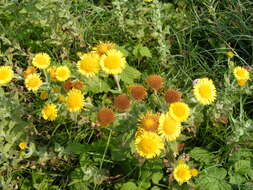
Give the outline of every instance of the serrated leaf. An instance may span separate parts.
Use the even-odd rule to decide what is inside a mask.
[[[214,156],[211,153],[204,149],[203,148],[195,147],[194,149],[189,152],[191,153],[189,153],[191,157],[197,161],[202,162],[207,164],[211,162],[212,162]]]
[[[138,79],[141,75],[141,73],[136,69],[128,65],[126,65],[126,67],[123,71],[120,76],[120,78],[123,82],[127,84],[131,84],[134,83],[134,79]]]

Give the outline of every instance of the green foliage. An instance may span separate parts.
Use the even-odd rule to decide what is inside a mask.
[[[252,38],[253,24],[252,14],[253,10],[252,1],[246,0],[241,2],[236,0],[229,1],[199,0],[186,1],[180,0],[155,0],[148,2],[141,0],[95,0],[91,1],[81,0],[37,0],[7,1],[0,1],[0,65],[11,65],[15,74],[11,82],[0,87],[0,189],[9,190],[17,189],[26,190],[51,190],[69,189],[73,190],[106,189],[134,190],[185,189],[213,190],[252,189],[253,173],[252,167],[253,153],[252,128],[253,124],[252,97],[252,71],[249,67],[250,79],[244,87],[239,86],[233,75],[234,66],[250,66],[253,62]],[[178,89],[183,93],[182,100],[191,107],[190,119],[182,124],[181,137],[176,141],[165,144],[165,149],[160,156],[150,159],[141,158],[136,151],[135,140],[135,133],[139,125],[140,115],[150,110],[159,114],[169,110],[164,98],[164,92],[168,89]],[[67,92],[63,83],[49,81],[50,77],[41,70],[37,70],[44,82],[42,88],[36,93],[30,93],[25,89],[23,72],[32,61],[33,54],[46,51],[52,59],[52,65],[68,65],[72,73],[70,81],[81,80],[84,84],[85,107],[80,114],[70,113],[66,110],[66,105],[58,102],[59,96],[66,96]],[[99,41],[115,43],[128,62],[123,72],[116,76],[109,75],[102,72],[91,78],[85,77],[76,72],[77,52],[90,52]],[[206,106],[198,105],[192,91],[193,79],[207,77],[213,80],[217,90],[217,97],[214,104]],[[173,171],[179,160],[183,160],[192,168],[199,169],[199,176],[193,177],[187,183],[179,184],[173,177]],[[103,107],[110,107],[115,113],[114,122],[108,126],[101,126],[97,121],[97,111]],[[41,116],[41,109],[46,102],[57,103],[58,115],[56,121],[46,121]],[[128,92],[128,86],[136,83],[141,84],[148,90],[144,101],[135,101]],[[115,96],[122,93],[129,95],[131,103],[131,109],[121,112],[114,107]],[[151,74],[159,74],[164,78],[163,88],[158,91],[152,91],[144,80]],[[50,93],[46,100],[39,99],[42,90]],[[226,56],[226,51],[233,51],[235,55],[232,59]],[[18,145],[22,142],[28,143],[23,151]],[[54,93],[51,87],[60,87],[60,93]]]

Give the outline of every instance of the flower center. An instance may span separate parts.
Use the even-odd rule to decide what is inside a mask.
[[[120,66],[120,57],[118,56],[109,56],[105,59],[104,63],[105,67],[109,69],[118,69]]]
[[[68,104],[70,108],[75,108],[80,106],[82,102],[81,98],[77,96],[72,96],[68,98]]]
[[[45,57],[43,56],[37,56],[36,58],[36,62],[40,65],[47,65],[47,61]]]
[[[94,71],[98,70],[98,66],[99,66],[97,61],[96,60],[96,59],[89,57],[87,59],[86,57],[83,61],[82,59],[80,66],[81,70],[83,70],[87,72],[96,72]]]
[[[3,70],[1,71],[0,72],[0,80],[4,80],[8,78],[9,76],[9,75],[8,71],[4,70]]]
[[[40,80],[37,78],[32,78],[34,79],[30,79],[28,83],[28,86],[32,87],[30,88],[35,88],[39,86]]]
[[[164,122],[163,128],[165,133],[168,135],[172,135],[176,132],[177,128],[177,126],[176,121],[170,118],[166,118]]]
[[[236,73],[239,77],[243,78],[246,78],[246,74],[243,70],[239,69],[239,71],[238,69]]]
[[[58,77],[63,78],[67,77],[67,71],[65,70],[61,70],[57,73]]]
[[[155,144],[156,143],[152,142],[152,139],[148,139],[146,138],[145,140],[145,138],[141,140],[139,144],[139,149],[145,153],[151,153],[155,152]]]
[[[212,93],[212,91],[210,87],[206,85],[204,85],[200,87],[199,90],[199,94],[204,98],[210,98]]]
[[[179,117],[183,117],[186,113],[186,111],[183,105],[176,105],[173,109],[174,114]]]
[[[187,177],[187,170],[184,168],[180,168],[179,170],[178,168],[177,175],[179,178],[183,178],[183,179]]]

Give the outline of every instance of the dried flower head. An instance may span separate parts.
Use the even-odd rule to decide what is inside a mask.
[[[72,82],[68,80],[69,81],[65,81],[64,84],[64,90],[67,91],[71,90],[73,86],[73,83]]]
[[[145,87],[144,87],[141,85],[130,85],[129,89],[130,93],[134,99],[140,101],[144,99],[146,97],[147,93]]]
[[[182,96],[182,93],[176,90],[167,90],[164,95],[165,99],[165,101],[169,104],[180,101]]]
[[[146,81],[150,88],[157,91],[161,88],[163,87],[163,83],[164,79],[159,75],[150,75],[146,80]]]
[[[84,86],[83,82],[78,80],[78,81],[73,82],[73,88],[80,90],[81,90],[85,87]]]
[[[120,111],[124,111],[128,109],[129,109],[130,105],[130,100],[128,96],[124,94],[120,94],[122,95],[118,95],[114,100],[114,106]]]
[[[98,121],[100,124],[106,126],[104,125],[108,125],[112,123],[114,119],[115,116],[114,115],[113,111],[109,108],[103,108],[97,113],[97,117]]]

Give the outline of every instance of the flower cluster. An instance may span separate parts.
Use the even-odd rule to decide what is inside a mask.
[[[180,160],[178,164],[175,168],[173,172],[173,177],[174,175],[175,180],[181,184],[190,180],[191,177],[194,177],[198,175],[198,170],[196,169],[190,169],[190,167],[185,163],[183,162],[185,161]]]

